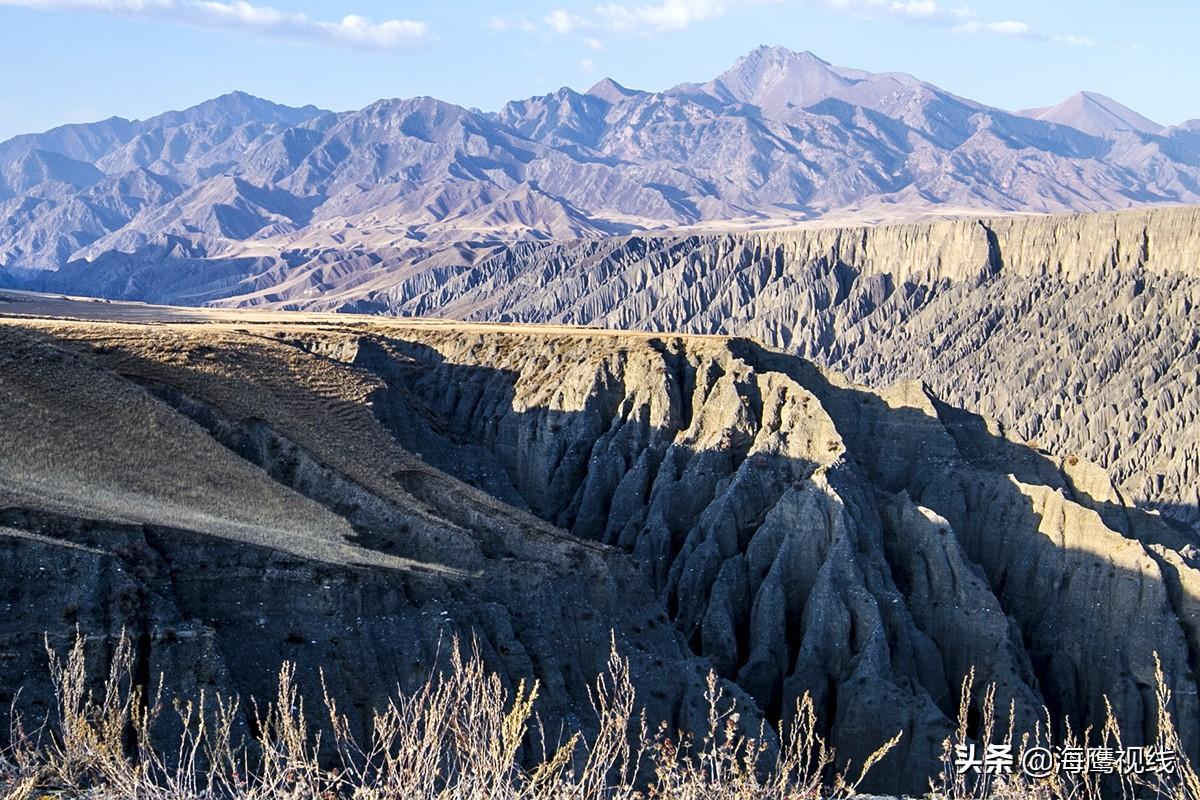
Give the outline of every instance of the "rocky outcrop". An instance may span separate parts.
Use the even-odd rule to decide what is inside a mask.
[[[534,676],[544,684],[542,713],[552,724],[588,726],[587,686],[601,668],[612,630],[654,718],[694,730],[702,675],[714,669],[743,705],[747,719],[787,720],[803,693],[811,694],[840,757],[857,762],[899,729],[905,738],[874,776],[879,790],[922,791],[957,713],[958,686],[971,667],[1022,729],[1047,709],[1079,728],[1102,720],[1108,698],[1132,742],[1152,733],[1154,654],[1161,658],[1191,752],[1200,746],[1193,665],[1200,639],[1198,552],[1191,532],[1127,506],[1099,469],[1013,443],[982,419],[943,403],[925,385],[908,383],[878,395],[806,362],[744,340],[438,324],[234,317],[207,325],[32,321],[4,326],[0,389],[9,426],[0,444],[0,572],[10,588],[0,632],[0,687],[24,684],[43,702],[40,638],[45,627],[60,642],[77,623],[101,649],[122,626],[137,633],[143,675],[164,671],[173,690],[213,686],[264,697],[280,659],[324,668],[359,719],[398,683],[408,687],[428,673],[450,633],[480,638],[486,659],[509,680]],[[120,315],[122,309],[96,303],[69,316]]]
[[[425,334],[361,346],[354,361],[383,376],[390,387],[376,403],[377,413],[400,438],[436,419],[434,430],[409,443],[445,468],[582,536],[612,543],[631,551],[693,649],[748,692],[771,718],[785,716],[804,691],[825,705],[838,746],[860,760],[880,727],[910,731],[898,772],[905,787],[917,786],[938,752],[955,711],[958,684],[972,666],[983,685],[996,684],[999,708],[1015,708],[1018,726],[1031,726],[1044,706],[1082,726],[1103,723],[1106,697],[1131,731],[1151,731],[1154,653],[1170,664],[1183,719],[1194,713],[1195,601],[1179,581],[1196,579],[1194,536],[1153,516],[1124,507],[1108,479],[1079,460],[1060,461],[1007,440],[980,418],[945,405],[921,385],[905,384],[880,396],[742,340],[563,336],[547,354],[539,336]]]
[[[525,245],[486,259],[434,291],[377,293],[353,308],[479,320],[564,323],[617,328],[745,335],[833,367],[874,387],[911,379],[925,380],[946,400],[998,420],[1013,437],[1101,464],[1113,474],[1124,497],[1190,522],[1199,522],[1200,439],[1195,430],[1200,401],[1193,378],[1200,335],[1194,311],[1200,301],[1200,208],[1186,207],[1106,214],[951,221],[867,228],[831,228],[740,234],[641,236],[547,246]]]
[[[164,696],[193,697],[201,690],[262,700],[273,696],[279,666],[293,660],[303,694],[319,699],[323,680],[360,733],[398,688],[411,692],[447,661],[453,640],[474,644],[512,689],[521,678],[539,680],[539,710],[549,731],[589,730],[595,725],[589,694],[614,642],[630,664],[649,715],[692,730],[703,725],[706,664],[692,656],[626,555],[597,543],[581,541],[430,468],[400,449],[373,419],[367,398],[378,386],[369,375],[329,360],[340,352],[338,337],[315,336],[311,352],[253,334],[173,332],[122,326],[47,331],[3,324],[0,328],[0,400],[6,423],[0,446],[0,697],[6,715],[12,701],[35,720],[51,702],[43,636],[60,652],[80,630],[99,670],[122,631],[133,637],[139,683],[164,682]],[[759,717],[752,703],[732,685],[728,687],[748,721]]]

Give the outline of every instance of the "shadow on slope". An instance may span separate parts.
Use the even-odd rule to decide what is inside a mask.
[[[374,397],[374,410],[401,443],[440,468],[579,535],[630,550],[693,650],[748,692],[771,719],[780,719],[805,690],[817,698],[841,754],[861,758],[880,735],[901,728],[909,734],[883,768],[889,789],[922,789],[955,713],[959,684],[973,666],[980,685],[997,684],[997,707],[1016,709],[1018,730],[1031,729],[1043,706],[1078,729],[1102,725],[1108,698],[1127,731],[1150,741],[1154,726],[1154,652],[1162,658],[1192,755],[1198,743],[1195,665],[1200,642],[1200,581],[1191,536],[1160,518],[1126,507],[1101,471],[1081,462],[1061,461],[1003,438],[977,416],[949,407],[915,384],[876,394],[835,381],[808,363],[737,340],[709,347],[667,337],[643,339],[642,352],[627,340],[614,340],[607,357],[563,336],[557,359],[480,339],[467,345],[434,335],[361,341],[355,363],[383,376],[389,386]],[[982,688],[972,709],[979,716]]]
[[[840,756],[857,762],[898,729],[906,732],[900,747],[872,774],[871,789],[920,792],[934,773],[965,673],[975,666],[980,690],[972,700],[974,735],[985,685],[996,683],[998,708],[1014,707],[1018,731],[1031,728],[1043,705],[1081,729],[1102,720],[1107,696],[1132,742],[1153,734],[1153,652],[1161,656],[1191,756],[1197,754],[1195,664],[1200,593],[1190,541],[1160,520],[1123,507],[1094,474],[1000,438],[979,418],[948,407],[914,384],[875,394],[840,382],[807,363],[740,340],[426,329],[249,326],[200,347],[183,332],[59,333],[59,344],[131,379],[268,476],[351,521],[358,547],[474,569],[469,575],[399,575],[376,567],[273,563],[249,556],[254,550],[189,534],[159,557],[169,565],[139,591],[154,601],[123,602],[109,576],[158,563],[151,554],[64,569],[53,585],[102,618],[88,624],[107,635],[130,620],[156,644],[174,628],[205,645],[153,656],[190,681],[211,662],[235,675],[228,683],[246,694],[265,693],[279,659],[339,671],[358,718],[433,661],[446,631],[482,637],[487,658],[508,679],[535,676],[546,686],[544,713],[568,730],[587,727],[586,687],[602,666],[606,631],[615,628],[653,717],[696,730],[699,669],[683,642],[773,720],[785,719],[803,692],[812,693]],[[42,610],[16,619],[6,640],[27,654],[48,611],[25,595],[39,584],[27,540],[8,539],[6,570],[22,577],[10,607]],[[52,538],[95,547],[65,529],[24,525]],[[489,499],[441,474],[453,475],[496,498]],[[574,535],[553,531],[526,511]]]
[[[127,456],[112,478],[137,485],[163,469],[159,488],[202,521],[213,507],[204,493],[224,489],[215,477],[251,467],[264,473],[252,489],[274,484],[298,506],[311,500],[349,521],[343,550],[335,559],[295,520],[291,542],[88,515],[88,493],[72,498],[72,514],[45,508],[40,495],[22,490],[43,465],[16,453],[0,462],[0,605],[0,692],[5,710],[20,686],[22,708],[46,709],[51,695],[42,637],[61,650],[72,640],[76,626],[88,637],[92,664],[103,665],[122,629],[138,639],[138,681],[164,676],[168,695],[194,698],[202,691],[240,695],[245,702],[271,697],[280,663],[294,660],[301,693],[318,699],[326,684],[361,733],[398,687],[410,693],[447,660],[451,638],[478,642],[484,660],[513,688],[520,679],[537,679],[543,688],[537,709],[551,736],[596,727],[588,690],[605,667],[612,642],[627,656],[649,716],[698,730],[706,710],[704,665],[688,653],[652,594],[641,585],[627,558],[610,548],[577,540],[407,457],[373,421],[344,365],[247,331],[205,335],[198,329],[145,326],[65,326],[47,332],[0,325],[7,346],[0,361],[0,392],[9,415],[27,400],[20,394],[32,368],[57,387],[23,424],[47,424],[65,409],[100,430],[101,444]],[[27,432],[45,441],[60,471],[88,475],[98,458],[67,431],[44,428]],[[186,486],[169,482],[172,437],[206,454]],[[730,687],[750,728],[758,714],[745,696]],[[403,490],[397,477],[437,502],[426,503]],[[449,569],[411,568],[411,554]],[[223,446],[214,450],[201,447],[209,437]]]

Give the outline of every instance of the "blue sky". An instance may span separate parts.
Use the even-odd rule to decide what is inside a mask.
[[[1165,125],[1200,116],[1200,74],[1194,47],[1200,28],[1200,4],[1189,0],[1152,0],[1142,3],[1029,0],[559,0],[520,2],[354,0],[348,3],[261,0],[0,0],[0,138],[115,115],[139,119],[237,89],[291,105],[313,104],[337,110],[358,108],[378,98],[428,95],[493,111],[508,99],[544,93],[565,85],[583,89],[604,75],[636,88],[661,89],[687,80],[707,81],[758,44],[777,44],[812,52],[838,65],[870,70],[907,72],[973,99],[1010,109],[1052,104],[1083,88],[1107,94]]]

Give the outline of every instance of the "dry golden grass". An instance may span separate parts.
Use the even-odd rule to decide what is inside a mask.
[[[974,782],[953,769],[956,746],[969,744],[967,715],[973,690],[974,670],[964,679],[961,689],[957,730],[944,742],[942,771],[939,781],[931,785],[932,795],[940,800],[1105,800],[1147,798],[1162,800],[1200,800],[1200,777],[1188,759],[1169,709],[1171,696],[1159,665],[1156,672],[1156,717],[1157,737],[1151,746],[1178,757],[1176,768],[1169,773],[1122,774],[1118,772],[1088,771],[1075,773],[1057,770],[1045,777],[1032,777],[1018,768],[1007,774],[976,774]],[[1007,731],[997,736],[998,717],[994,702],[996,689],[992,686],[984,689],[979,739],[1011,748],[1016,765],[1022,764],[1025,754],[1030,748],[1067,749],[1109,748],[1114,752],[1124,748],[1120,725],[1109,706],[1107,718],[1100,732],[1090,728],[1078,733],[1065,721],[1056,735],[1048,712],[1032,732],[1017,736],[1010,723]],[[1010,707],[1008,718],[1015,716]]]
[[[277,696],[265,709],[251,708],[253,737],[241,733],[239,700],[219,696],[172,702],[172,714],[182,733],[173,748],[156,746],[150,733],[165,713],[162,696],[148,696],[132,683],[133,652],[127,639],[117,645],[103,689],[89,692],[82,637],[63,659],[48,649],[58,704],[52,722],[30,731],[14,713],[10,745],[0,756],[0,796],[8,800],[36,800],[43,797],[144,798],[153,800],[351,798],[355,800],[627,800],[657,798],[684,800],[795,800],[852,796],[865,775],[900,740],[898,735],[883,745],[867,763],[833,774],[833,753],[818,733],[814,706],[807,697],[798,704],[796,722],[784,732],[777,753],[771,757],[763,736],[747,737],[713,677],[708,681],[708,729],[697,739],[651,730],[638,710],[627,663],[613,651],[606,673],[597,678],[592,697],[598,724],[592,736],[575,733],[560,745],[549,742],[533,711],[539,687],[520,684],[512,691],[485,668],[477,652],[451,647],[450,668],[433,676],[417,693],[399,696],[374,714],[369,741],[360,741],[328,692],[317,707],[327,735],[324,742],[296,688],[292,664],[280,671]],[[529,752],[545,754],[530,766]]]
[[[175,745],[164,750],[149,734],[164,715],[163,697],[145,695],[132,681],[133,653],[127,638],[118,643],[102,690],[89,692],[82,637],[63,659],[47,647],[58,703],[53,719],[31,731],[14,712],[10,746],[0,753],[0,799],[19,800],[50,798],[145,798],[149,800],[335,800],[653,800],[810,800],[853,797],[867,774],[900,741],[900,733],[885,743],[863,764],[833,772],[834,754],[821,736],[813,703],[806,695],[798,704],[794,723],[783,730],[773,755],[764,735],[746,736],[713,676],[708,682],[708,727],[700,737],[649,729],[637,705],[626,662],[613,650],[606,673],[597,678],[592,697],[598,724],[594,735],[575,733],[561,744],[550,743],[533,710],[539,687],[520,684],[510,692],[497,675],[487,671],[477,652],[451,646],[450,668],[434,675],[416,694],[400,695],[373,716],[370,739],[361,742],[327,691],[314,711],[326,724],[317,727],[295,685],[293,664],[281,668],[276,698],[264,708],[251,708],[254,735],[244,734],[239,700],[214,695],[170,704],[180,734]],[[1096,774],[1033,779],[1018,773],[969,779],[952,771],[954,745],[966,743],[972,677],[963,683],[957,732],[945,742],[946,769],[928,796],[940,800],[1092,800],[1152,797],[1164,800],[1200,799],[1200,777],[1184,757],[1171,775],[1114,778],[1104,785]],[[1015,754],[1053,739],[1049,721],[1017,740],[1011,728],[997,739],[993,690],[984,692],[980,739],[1011,744]],[[1102,731],[1077,734],[1066,727],[1056,740],[1065,745],[1122,746],[1119,722],[1110,716]],[[1170,697],[1159,674],[1157,746],[1181,753],[1181,742],[1168,710]],[[530,764],[529,752],[545,754]]]

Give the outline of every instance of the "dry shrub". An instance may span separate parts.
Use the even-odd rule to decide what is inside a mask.
[[[14,710],[9,747],[0,756],[0,796],[17,800],[46,797],[135,798],[150,800],[301,800],[576,800],[672,798],[676,800],[789,800],[850,796],[870,769],[899,741],[897,735],[859,768],[856,778],[832,774],[833,753],[819,734],[812,699],[802,698],[770,764],[764,728],[757,737],[746,736],[714,675],[708,681],[708,729],[696,743],[687,735],[672,739],[664,727],[650,734],[644,714],[638,711],[628,663],[614,649],[591,694],[598,725],[591,737],[577,732],[560,745],[549,745],[533,710],[539,687],[522,684],[508,692],[498,675],[487,671],[476,649],[451,648],[449,669],[435,674],[413,694],[400,694],[373,715],[368,742],[360,742],[327,690],[319,713],[328,720],[323,761],[321,734],[312,724],[296,685],[294,664],[283,665],[276,696],[265,710],[250,709],[257,732],[249,742],[240,732],[244,716],[237,700],[216,696],[172,703],[174,725],[182,731],[170,750],[157,747],[151,734],[164,712],[160,696],[149,696],[132,682],[133,653],[123,636],[114,651],[107,679],[98,695],[89,691],[82,636],[62,660],[47,646],[58,704],[56,717],[31,733]],[[530,767],[521,757],[523,748],[546,755]]]
[[[47,647],[57,703],[55,718],[30,731],[13,709],[9,746],[0,753],[0,799],[33,800],[50,797],[168,800],[597,800],[809,800],[851,797],[867,774],[900,740],[896,735],[855,770],[833,773],[834,755],[820,734],[813,702],[807,695],[798,701],[793,722],[781,730],[773,757],[764,730],[748,737],[714,675],[709,677],[707,730],[698,738],[670,733],[664,726],[652,733],[638,708],[627,662],[614,649],[591,694],[598,725],[591,737],[577,732],[557,746],[549,744],[533,710],[539,687],[520,684],[511,693],[496,674],[487,671],[476,649],[451,648],[449,669],[435,674],[414,693],[399,695],[373,714],[368,741],[360,742],[327,690],[317,712],[327,720],[325,758],[318,759],[323,736],[310,722],[290,663],[281,668],[276,696],[265,709],[249,709],[255,735],[242,733],[245,716],[236,699],[202,695],[194,701],[176,701],[166,718],[160,696],[149,696],[132,682],[133,650],[124,636],[116,645],[105,682],[98,693],[90,692],[81,636],[63,659]],[[962,683],[957,729],[945,743],[945,769],[930,795],[941,800],[1105,800],[1112,797],[1200,800],[1200,777],[1186,757],[1170,775],[1053,774],[1036,780],[1020,772],[967,777],[952,770],[955,744],[968,744],[968,714],[974,689],[972,672]],[[1007,730],[998,733],[994,686],[981,693],[978,740],[1010,745],[1018,766],[1026,748],[1051,745],[1123,747],[1119,723],[1110,711],[1101,731],[1052,730],[1049,716],[1016,740],[1011,705]],[[1180,738],[1169,711],[1171,696],[1159,666],[1157,674],[1157,747],[1183,754]],[[150,733],[160,719],[169,719],[180,732],[169,751],[157,746]],[[521,754],[544,753],[532,766]]]
[[[1011,773],[965,775],[954,771],[955,747],[972,743],[967,731],[975,670],[970,671],[962,683],[956,731],[943,744],[943,767],[939,782],[931,782],[931,795],[939,800],[1132,800],[1149,797],[1158,800],[1200,800],[1200,778],[1188,758],[1170,712],[1170,693],[1156,653],[1156,719],[1157,739],[1149,745],[1177,755],[1176,768],[1172,773],[1129,774],[1088,771],[1073,773],[1057,769],[1045,777],[1033,777],[1019,769],[1029,748],[1111,748],[1114,752],[1125,748],[1119,722],[1106,698],[1107,715],[1099,733],[1091,728],[1078,732],[1065,720],[1056,738],[1048,711],[1043,709],[1043,719],[1036,724],[1032,733],[1026,732],[1017,740],[1014,733],[1015,708],[1011,705],[1008,712],[1009,726],[1004,736],[996,737],[995,685],[989,686],[982,695],[979,742],[1007,745],[1013,754],[1014,767]]]

